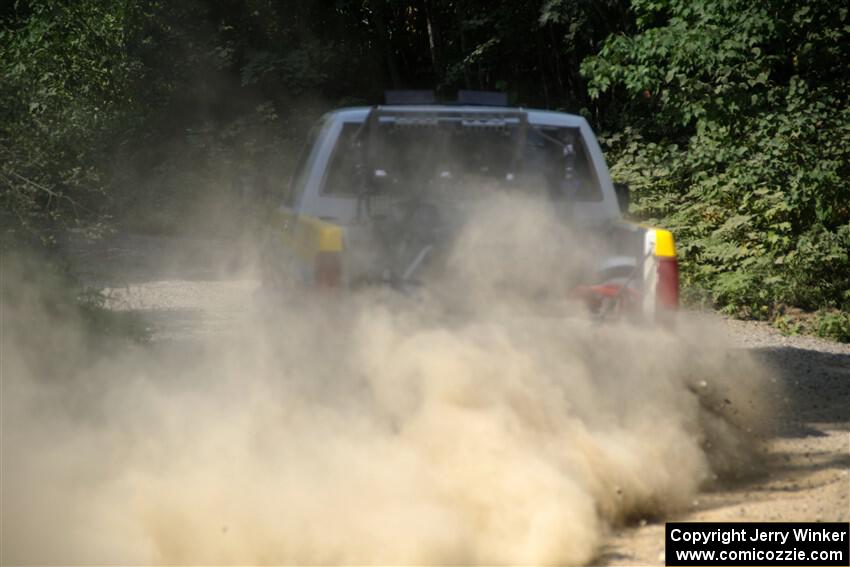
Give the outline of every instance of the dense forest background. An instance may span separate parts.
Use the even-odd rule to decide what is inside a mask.
[[[343,105],[380,103],[386,88],[433,88],[448,100],[459,88],[507,91],[511,104],[564,110],[584,115],[601,135],[615,178],[632,184],[635,218],[667,226],[677,233],[688,297],[742,316],[770,319],[791,330],[806,327],[820,334],[850,341],[850,19],[846,5],[830,0],[278,0],[20,0],[0,6],[0,222],[6,247],[28,240],[50,244],[71,227],[95,236],[116,227],[142,231],[176,231],[201,218],[204,226],[223,230],[233,212],[282,190],[311,123],[326,109]]]

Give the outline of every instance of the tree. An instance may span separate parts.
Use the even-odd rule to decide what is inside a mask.
[[[0,103],[3,113],[0,123],[0,201],[2,205],[4,231],[37,230],[46,239],[51,235],[43,229],[61,223],[72,223],[84,217],[95,221],[102,210],[103,182],[100,164],[109,159],[110,144],[126,124],[133,97],[127,88],[134,67],[126,55],[124,22],[127,14],[124,0],[64,2],[57,0],[34,0],[16,3],[15,10],[7,15],[0,33]]]

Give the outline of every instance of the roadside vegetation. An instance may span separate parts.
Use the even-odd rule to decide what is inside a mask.
[[[668,1],[664,2],[634,1],[637,33],[610,37],[598,55],[585,60],[582,67],[594,96],[628,99],[608,140],[615,173],[636,189],[638,215],[670,226],[680,239],[685,281],[693,299],[706,300],[738,316],[777,320],[784,330],[804,330],[845,341],[850,340],[850,118],[850,20],[847,9],[830,2]],[[799,317],[796,308],[819,312],[813,317]]]
[[[677,233],[688,300],[742,317],[770,320],[786,332],[807,332],[850,341],[850,16],[843,4],[824,0],[598,0],[541,0],[493,3],[482,0],[338,0],[334,2],[253,0],[18,0],[0,9],[0,213],[4,252],[25,241],[50,247],[70,228],[96,237],[117,227],[150,232],[177,232],[189,226],[216,232],[241,230],[281,193],[311,123],[329,107],[379,103],[386,88],[434,88],[448,99],[459,89],[506,90],[512,103],[582,113],[603,136],[614,175],[634,188],[634,217],[668,226]]]

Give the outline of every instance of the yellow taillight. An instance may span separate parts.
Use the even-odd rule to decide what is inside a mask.
[[[669,231],[661,229],[655,229],[655,255],[658,257],[663,257],[672,258],[676,257],[676,253],[674,239],[672,233]]]

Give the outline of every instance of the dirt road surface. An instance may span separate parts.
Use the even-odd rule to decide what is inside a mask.
[[[710,487],[693,499],[691,506],[673,517],[637,519],[634,524],[622,526],[609,533],[598,563],[606,565],[664,565],[664,521],[850,521],[850,346],[807,337],[787,337],[763,323],[728,320],[712,314],[697,315],[720,320],[734,342],[742,348],[751,349],[772,368],[785,391],[787,418],[769,444],[766,470],[755,478],[732,485]],[[89,282],[107,286],[111,305],[117,309],[132,309],[147,320],[154,341],[174,341],[227,331],[229,322],[240,315],[258,286],[257,278],[243,268],[249,263],[244,256],[221,257],[220,251],[228,243],[200,240],[127,236],[92,245],[71,243],[80,274]]]
[[[745,348],[752,349],[774,369],[777,378],[785,388],[788,419],[769,444],[767,468],[758,477],[736,486],[725,486],[708,490],[694,499],[690,509],[674,517],[641,520],[637,526],[629,526],[613,533],[603,554],[604,565],[664,565],[664,521],[713,522],[743,521],[747,522],[850,521],[850,347],[809,337],[785,337],[766,324],[723,319],[723,323],[734,341]]]

